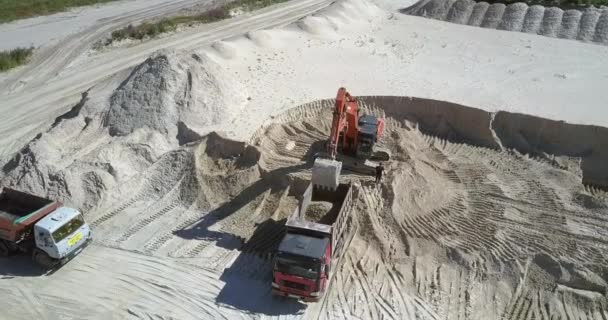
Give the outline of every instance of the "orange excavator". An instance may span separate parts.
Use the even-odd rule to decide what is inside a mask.
[[[313,185],[334,189],[339,185],[339,178],[342,168],[352,171],[367,174],[374,174],[377,163],[373,161],[387,161],[390,157],[388,151],[377,148],[376,143],[382,136],[384,128],[384,120],[372,115],[365,115],[359,116],[359,109],[357,100],[343,87],[338,90],[333,116],[332,125],[329,138],[325,146],[327,150],[316,155],[312,175]]]

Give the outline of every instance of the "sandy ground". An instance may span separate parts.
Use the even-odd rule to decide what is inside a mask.
[[[606,115],[601,106],[606,99],[602,85],[608,77],[607,47],[530,35],[474,28],[391,13],[364,0],[348,0],[328,5],[322,1],[297,1],[220,24],[114,51],[87,53],[55,75],[48,74],[32,84],[5,90],[8,102],[1,107],[12,114],[0,122],[3,139],[2,184],[57,198],[83,209],[95,232],[95,243],[73,261],[52,275],[43,275],[24,257],[0,261],[0,288],[9,295],[0,305],[13,318],[108,318],[213,319],[217,318],[400,319],[542,319],[565,318],[607,319],[608,270],[606,266],[608,194],[581,181],[606,181]],[[309,177],[309,158],[327,136],[332,100],[328,100],[341,84],[360,97],[365,110],[387,118],[387,135],[380,143],[394,154],[381,189],[374,187],[369,176],[344,175],[357,184],[355,214],[359,229],[324,301],[309,305],[270,297],[270,254],[281,238],[282,224],[297,204],[296,197]],[[504,111],[520,112],[568,122],[551,121]],[[241,32],[271,25],[284,25],[271,29]],[[156,48],[181,49],[160,51],[149,56]]]

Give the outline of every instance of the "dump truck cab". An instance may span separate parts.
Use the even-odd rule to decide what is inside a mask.
[[[39,221],[34,226],[34,234],[36,246],[47,254],[50,258],[59,260],[67,258],[76,254],[91,238],[91,233],[89,225],[85,221],[83,215],[76,209],[65,207],[60,207]]]
[[[299,199],[299,203],[297,207],[287,220],[285,234],[276,251],[273,263],[272,293],[281,296],[299,299],[309,302],[318,301],[327,290],[337,264],[354,235],[356,228],[356,219],[352,219],[350,213],[352,206],[352,185],[340,183],[335,189],[328,189],[321,186],[314,186],[311,182]]]
[[[288,233],[284,237],[279,247],[274,261],[273,272],[273,288],[278,289],[282,289],[287,295],[295,298],[306,297],[306,300],[314,301],[320,297],[328,279],[331,253],[330,240],[327,236],[322,238],[299,234]]]

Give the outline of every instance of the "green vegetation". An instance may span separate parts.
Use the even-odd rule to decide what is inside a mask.
[[[22,65],[26,63],[33,52],[34,48],[33,47],[29,48],[19,48],[7,51],[0,51],[0,73],[16,67]]]
[[[112,32],[111,37],[108,44],[114,41],[119,41],[127,38],[140,40],[146,37],[153,37],[159,34],[174,31],[181,24],[208,23],[225,19],[230,17],[229,13],[229,9],[225,7],[221,7],[204,13],[199,15],[191,16],[179,16],[168,18],[166,18],[154,23],[146,22],[136,26],[130,25],[125,28]]]
[[[108,2],[117,0],[0,0],[0,23],[3,23],[19,19],[27,18],[35,16],[50,14],[67,10],[68,8]]]
[[[256,10],[275,4],[288,1],[289,0],[237,0],[230,3],[197,15],[187,16],[178,16],[167,18],[154,22],[145,22],[136,26],[130,25],[122,29],[112,32],[111,37],[106,43],[106,45],[113,43],[111,42],[127,39],[135,39],[140,40],[147,37],[152,38],[163,33],[174,31],[181,25],[189,25],[210,23],[220,21],[231,17],[231,11],[235,9],[240,9],[245,12]]]

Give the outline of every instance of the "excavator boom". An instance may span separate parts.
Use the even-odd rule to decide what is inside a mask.
[[[357,144],[358,128],[357,122],[358,112],[358,108],[356,100],[348,93],[344,87],[342,87],[338,90],[333,115],[332,126],[327,146],[327,152],[331,159],[335,159],[341,139],[342,146],[350,149]]]
[[[326,145],[327,158],[316,158],[312,172],[312,185],[333,190],[338,187],[340,174],[342,167],[342,163],[336,160],[339,145],[345,146],[352,145],[356,145],[357,119],[358,110],[356,100],[348,93],[344,87],[340,87],[338,91],[334,108],[330,136]]]

